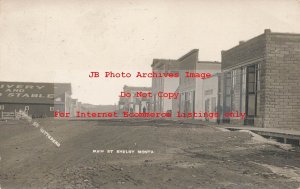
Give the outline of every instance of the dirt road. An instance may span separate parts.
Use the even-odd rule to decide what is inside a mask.
[[[62,144],[57,148],[51,141],[36,128],[24,121],[18,121],[0,122],[0,154],[1,158],[0,179],[1,189],[20,188],[163,188],[211,188],[215,189],[236,188],[298,188],[300,184],[300,149],[285,150],[273,145],[255,141],[248,132],[227,132],[211,127],[202,125],[194,126],[165,121],[69,121],[39,120],[40,125],[54,138]]]

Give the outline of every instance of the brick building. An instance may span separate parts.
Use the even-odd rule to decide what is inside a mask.
[[[44,83],[22,82],[0,82],[0,115],[2,115],[2,112],[15,112],[21,110],[27,112],[29,116],[36,117],[54,117],[54,111],[58,111],[71,112],[71,105],[72,101],[71,96],[72,92],[70,83]]]
[[[300,34],[282,33],[275,33],[267,29],[264,33],[247,41],[242,42],[237,46],[222,52],[222,73],[219,79],[219,112],[237,111],[246,113],[246,120],[236,119],[238,120],[223,118],[221,122],[229,123],[251,125],[259,127],[299,127],[300,123]]]

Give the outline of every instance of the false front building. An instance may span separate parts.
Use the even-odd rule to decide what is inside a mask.
[[[205,108],[203,90],[203,81],[208,77],[209,79],[212,75],[221,71],[221,67],[220,62],[212,61],[198,61],[198,57],[199,49],[194,49],[189,52],[178,59],[180,70],[180,74],[179,85],[176,91],[180,94],[180,98],[177,100],[173,100],[173,116],[175,116],[174,113],[178,112],[183,113],[204,112]],[[214,79],[209,85],[213,88],[217,88],[218,84]],[[218,100],[213,98],[213,105],[216,106]],[[191,117],[197,119],[201,119],[203,118]]]
[[[118,105],[119,105],[119,108],[118,108],[120,112],[123,111],[134,113],[145,112],[149,112],[150,109],[151,97],[141,95],[140,97],[139,94],[144,93],[142,94],[147,94],[151,93],[151,87],[136,87],[124,85],[123,89],[123,93],[130,94],[128,97],[120,97]]]
[[[159,77],[157,78],[152,78],[152,108],[151,108],[153,112],[172,112],[172,99],[164,98],[159,97],[159,92],[172,92],[174,93],[178,87],[179,83],[179,77]],[[154,58],[152,66],[151,64],[152,70],[153,72],[164,73],[178,73],[180,68],[179,67],[179,62],[175,60],[159,59],[155,59]]]

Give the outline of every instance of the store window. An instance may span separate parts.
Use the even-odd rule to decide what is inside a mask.
[[[232,71],[232,89],[235,89],[236,88],[237,80],[237,70],[236,69]]]
[[[245,106],[246,111],[246,115],[245,124],[248,125],[254,125],[254,117],[255,117],[260,114],[259,107],[260,109],[260,66],[259,64],[255,64],[253,65],[247,66],[246,83],[246,108]]]
[[[256,68],[256,75],[257,83],[256,88],[257,86],[256,91],[256,116],[260,115],[260,87],[261,89],[260,82],[261,82],[260,75],[261,71],[260,73],[260,64],[258,64]]]
[[[223,109],[223,113],[228,112],[232,111],[231,110],[232,102],[232,92],[231,94],[232,88],[232,77],[231,72],[226,72],[224,76],[225,76],[224,87],[224,100]],[[230,119],[228,118],[223,118],[223,122],[226,123],[230,123]]]
[[[242,112],[246,112],[245,103],[246,105],[245,101],[246,103],[246,68],[248,67],[242,67],[241,70],[241,88],[240,95],[241,93],[240,110]]]

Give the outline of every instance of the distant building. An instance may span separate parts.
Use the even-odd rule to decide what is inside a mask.
[[[21,110],[27,112],[29,116],[36,117],[54,117],[54,111],[70,112],[71,108],[71,96],[72,92],[70,83],[50,83],[16,82],[0,82],[0,117],[2,114],[2,112],[15,112]]]
[[[150,108],[151,101],[151,97],[145,96],[146,97],[141,96],[137,96],[136,94],[142,92],[147,94],[152,92],[152,88],[150,87],[137,87],[129,86],[125,85],[123,88],[123,92],[132,94],[129,96],[131,97],[120,97],[119,104],[118,102],[119,110],[119,111],[136,112],[149,112]]]
[[[75,117],[76,116],[76,112],[80,112],[81,110],[81,102],[78,101],[78,99],[72,99],[71,108],[70,107],[71,110],[70,115],[71,117]]]
[[[180,104],[180,100],[181,98],[180,95],[178,99],[172,99],[172,117],[175,118],[176,118],[176,116],[177,112],[181,112],[179,110]],[[179,93],[179,88],[178,86],[175,92]]]
[[[299,127],[300,123],[300,44],[300,34],[280,33],[274,33],[266,29],[264,33],[247,41],[242,42],[237,46],[222,52],[222,73],[219,86],[220,95],[219,104],[220,112],[226,112],[231,111],[246,112],[246,120],[223,118],[221,122],[237,124],[253,125],[259,127]]]
[[[164,98],[159,97],[159,93],[162,92],[175,92],[179,85],[179,77],[155,77],[157,78],[152,78],[152,106],[151,111],[156,112],[171,112],[172,110],[172,99]],[[158,59],[154,59],[152,65],[151,64],[152,70],[153,72],[170,73],[179,73],[179,62],[176,60]]]

